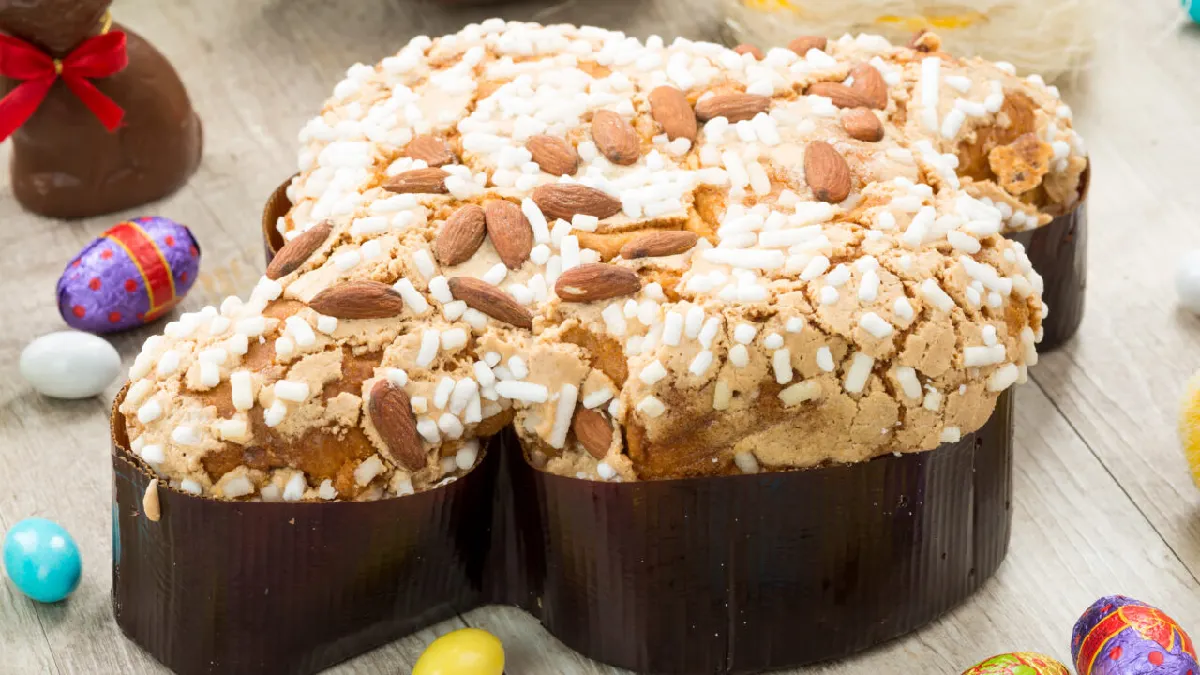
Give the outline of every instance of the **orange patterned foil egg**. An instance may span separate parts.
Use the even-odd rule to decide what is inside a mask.
[[[1046,655],[1034,652],[1013,652],[997,655],[989,658],[964,671],[961,675],[1070,675],[1070,671],[1060,662]]]

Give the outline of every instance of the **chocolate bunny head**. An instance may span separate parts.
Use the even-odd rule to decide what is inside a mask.
[[[0,0],[0,30],[33,44],[54,55],[62,55],[70,51],[83,40],[98,31],[112,0]]]
[[[12,134],[11,178],[15,197],[27,210],[46,216],[70,218],[91,216],[126,209],[165,197],[184,184],[200,162],[203,132],[181,80],[166,58],[145,40],[124,26],[111,23],[107,12],[112,0],[0,0],[0,30],[56,59],[64,59],[90,37],[101,34],[106,28],[126,34],[121,46],[127,64],[112,75],[88,81],[123,112],[117,129],[106,128],[67,85],[56,81],[35,110]],[[22,85],[20,80],[0,76],[0,96]]]

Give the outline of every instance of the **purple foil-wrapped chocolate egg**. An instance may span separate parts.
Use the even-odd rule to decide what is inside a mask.
[[[1195,649],[1190,638],[1178,624],[1161,610],[1134,599],[1123,596],[1107,596],[1096,601],[1082,615],[1073,628],[1072,654],[1078,675],[1200,675]]]
[[[164,315],[183,299],[197,278],[201,250],[188,228],[170,219],[159,217],[142,217],[120,223],[89,244],[68,264],[57,285],[58,304],[62,317],[71,327],[93,333],[108,333],[140,326]]]

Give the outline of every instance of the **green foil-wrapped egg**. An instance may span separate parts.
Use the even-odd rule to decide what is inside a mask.
[[[1070,675],[1070,671],[1060,662],[1043,654],[1032,652],[1013,652],[998,655],[988,658],[963,672],[962,675]]]

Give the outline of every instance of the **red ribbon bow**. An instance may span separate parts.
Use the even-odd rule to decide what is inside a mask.
[[[114,101],[94,86],[88,79],[108,77],[127,67],[126,35],[118,30],[86,39],[63,60],[59,61],[44,53],[28,43],[10,36],[0,36],[0,75],[23,82],[0,101],[0,141],[5,140],[33,114],[45,98],[56,80],[61,77],[66,85],[88,108],[111,133],[121,124],[124,112]]]

